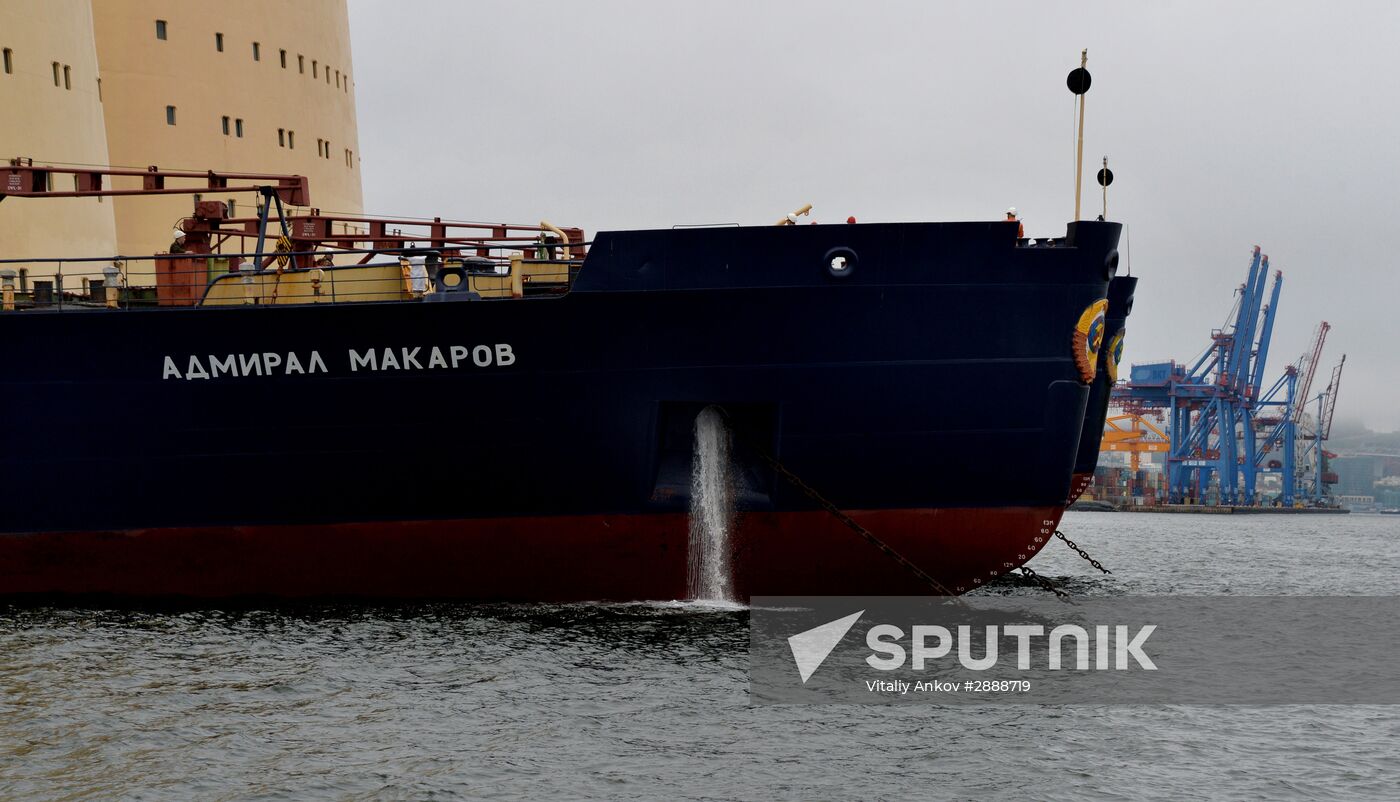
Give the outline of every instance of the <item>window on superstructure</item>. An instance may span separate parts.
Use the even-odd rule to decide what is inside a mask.
[[[280,64],[281,68],[286,69],[287,67],[287,52],[284,48],[279,51]]]
[[[167,22],[164,20],[155,20],[155,28],[156,38],[160,40],[167,40]]]
[[[102,92],[102,81],[100,77],[96,79],[97,93],[99,103],[101,103],[103,99]],[[98,196],[100,201],[102,196]]]
[[[253,42],[252,45],[253,59],[256,61],[260,61],[260,42]]]
[[[317,138],[318,157],[323,155],[324,144],[324,140]]]
[[[244,134],[244,122],[242,118],[235,119],[235,134],[237,138],[242,138]]]
[[[230,133],[230,116],[223,116],[221,120],[222,124],[222,131],[223,135],[228,136]]]
[[[286,143],[286,132],[284,128],[279,128],[278,133],[279,147],[285,147]]]
[[[71,69],[69,65],[63,65],[63,76],[65,89],[71,91]]]
[[[236,216],[236,199],[230,197],[227,202],[227,206],[228,216],[231,218]]]
[[[325,81],[328,86],[331,82],[331,69],[327,68],[324,75]]]
[[[166,120],[168,125],[176,125],[176,107],[172,105],[166,105]]]
[[[336,88],[340,88],[341,84],[341,78],[340,71],[337,69],[335,72],[335,84]]]
[[[294,149],[294,131],[290,130],[287,133],[287,137],[288,149]]]
[[[329,154],[331,150],[331,144],[328,139],[325,144],[325,149],[324,158],[329,159]]]
[[[318,61],[313,59],[312,63],[313,71],[312,69],[313,74],[313,78],[319,77],[318,72]]]
[[[9,48],[3,48],[3,67],[6,74],[13,74],[13,51]]]
[[[304,74],[305,70],[305,60],[303,55],[299,54],[297,57],[299,73]]]
[[[53,79],[55,87],[60,86],[60,66],[59,62],[52,62]]]
[[[224,51],[224,35],[220,32],[215,32],[216,45],[216,49],[219,53]]]

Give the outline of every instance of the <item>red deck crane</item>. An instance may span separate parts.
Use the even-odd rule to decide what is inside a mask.
[[[567,259],[581,261],[587,253],[583,229],[548,224],[527,225],[336,215],[327,215],[313,208],[302,214],[290,213],[285,206],[309,207],[309,184],[306,176],[260,173],[164,170],[156,166],[141,169],[36,165],[30,158],[13,158],[0,171],[0,202],[8,196],[66,198],[117,196],[184,195],[251,193],[258,195],[258,217],[233,218],[225,202],[194,199],[192,215],[179,223],[181,235],[170,255],[156,260],[156,287],[160,305],[193,305],[200,300],[210,277],[203,257],[218,254],[224,242],[231,240],[237,245],[224,264],[228,272],[236,272],[246,256],[258,271],[277,264],[307,269],[335,252],[350,252],[363,265],[378,254],[420,250],[438,252],[441,257],[469,255],[505,261],[502,252],[532,252],[538,246],[550,258],[561,252]],[[266,248],[270,233],[275,238],[276,250]]]

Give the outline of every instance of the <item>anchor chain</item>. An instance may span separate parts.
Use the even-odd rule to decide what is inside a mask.
[[[846,526],[910,573],[941,594],[949,597],[958,604],[965,604],[952,591],[851,518],[838,507],[805,482],[764,449],[749,441],[733,425],[728,412],[722,407],[717,407],[737,438],[780,476]]]
[[[1095,568],[1106,574],[1111,574],[1112,572],[1091,556],[1083,549],[1065,535],[1062,531],[1056,530],[1054,534]]]
[[[1058,587],[1049,579],[1041,576],[1028,566],[1022,566],[1020,570],[1022,574],[1043,588],[1053,593],[1058,597],[1067,600],[1072,596]],[[1094,567],[1105,574],[1113,573],[1065,535],[1062,531],[1056,530],[1054,534]]]
[[[1044,589],[1049,591],[1058,597],[1064,599],[1070,598],[1070,594],[1060,588],[1047,578],[1041,576],[1029,567],[1022,565],[1020,570],[1024,576],[1030,579]]]

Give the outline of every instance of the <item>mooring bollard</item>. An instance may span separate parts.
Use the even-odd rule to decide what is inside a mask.
[[[511,284],[511,292],[512,298],[519,298],[523,297],[523,284],[524,280],[523,271],[523,265],[524,261],[522,255],[516,254],[511,256],[510,262]]]
[[[257,303],[257,288],[254,279],[255,266],[251,263],[239,263],[238,268],[244,291],[244,304],[251,305]]]
[[[103,267],[105,298],[105,304],[107,309],[117,309],[119,305],[121,271],[115,264]]]
[[[0,270],[0,281],[3,285],[3,302],[0,306],[7,312],[15,310],[15,282],[16,272],[12,269]]]

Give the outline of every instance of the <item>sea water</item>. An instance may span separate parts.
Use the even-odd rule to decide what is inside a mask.
[[[295,800],[324,799],[1051,799],[1393,799],[1400,784],[1400,709],[1393,707],[1041,706],[751,706],[748,695],[746,611],[679,600],[644,604],[323,606],[241,609],[0,608],[0,799]],[[1056,540],[1030,564],[1077,595],[1393,595],[1400,589],[1400,516],[1224,516],[1070,513],[1061,528],[1115,573],[1102,575]],[[1003,580],[977,592],[1031,596],[1045,591],[1016,580]]]

